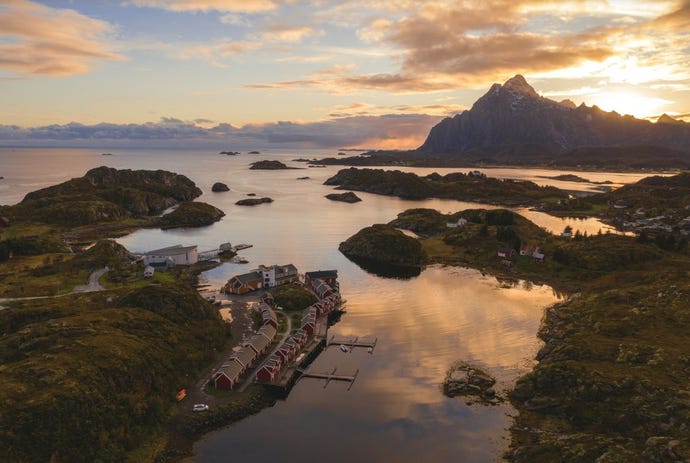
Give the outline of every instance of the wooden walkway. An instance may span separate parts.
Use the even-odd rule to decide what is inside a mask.
[[[375,336],[374,338],[368,337],[359,337],[359,336],[344,338],[346,337],[340,337],[336,338],[333,334],[330,339],[327,340],[327,347],[331,345],[343,345],[347,346],[351,348],[356,347],[365,347],[370,349],[370,352],[372,352],[376,345],[378,340]],[[350,353],[352,350],[350,348]]]
[[[326,381],[323,388],[326,388],[330,381],[347,381],[351,383],[348,387],[348,390],[350,390],[359,373],[359,369],[356,370],[354,374],[350,375],[336,374],[337,368],[336,366],[331,372],[324,372],[322,373],[299,369],[297,371],[301,374],[300,378],[308,378],[325,379]]]

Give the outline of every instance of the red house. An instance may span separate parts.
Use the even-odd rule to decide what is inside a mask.
[[[516,251],[514,249],[505,247],[501,247],[498,251],[498,256],[503,258],[507,258],[509,259],[515,256],[516,255]]]
[[[214,384],[217,389],[231,389],[238,383],[243,370],[242,366],[237,362],[233,360],[225,364],[214,374],[213,378]]]
[[[327,271],[318,270],[320,271],[308,272],[305,273],[305,285],[312,287],[312,281],[318,279],[322,280],[331,287],[335,287],[337,284],[337,270],[325,270]]]

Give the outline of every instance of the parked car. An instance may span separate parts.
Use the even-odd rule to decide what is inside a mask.
[[[209,410],[209,406],[206,404],[194,404],[193,409],[194,412],[198,412],[207,411]]]

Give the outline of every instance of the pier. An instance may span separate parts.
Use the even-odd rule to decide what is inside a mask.
[[[198,260],[201,261],[210,260],[214,259],[218,257],[220,253],[224,252],[229,251],[236,253],[241,250],[246,249],[253,247],[253,245],[249,244],[240,244],[233,246],[230,245],[230,243],[224,243],[219,246],[219,248],[211,250],[203,251],[198,252]]]
[[[325,379],[326,381],[323,388],[327,387],[330,381],[345,381],[350,382],[347,390],[350,390],[359,373],[359,369],[356,370],[354,374],[348,375],[340,374],[336,374],[337,368],[336,366],[331,372],[325,372],[321,373],[317,372],[312,372],[308,370],[297,369],[297,372],[301,374],[300,378],[308,378]]]
[[[377,337],[361,337],[357,336],[353,337],[337,337],[333,334],[330,339],[327,340],[326,347],[336,344],[337,345],[343,345],[347,346],[351,348],[358,347],[365,347],[370,349],[371,353],[375,347],[377,343]]]

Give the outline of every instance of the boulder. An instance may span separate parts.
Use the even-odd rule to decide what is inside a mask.
[[[225,184],[220,182],[217,182],[213,184],[212,188],[212,192],[224,192],[229,191],[229,187]]]

